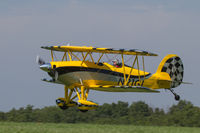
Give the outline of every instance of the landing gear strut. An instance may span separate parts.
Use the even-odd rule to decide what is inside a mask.
[[[169,89],[173,94],[175,96],[175,100],[178,101],[180,100],[180,96],[179,95],[175,93],[173,89]]]
[[[69,108],[70,107],[72,107],[77,106],[78,110],[80,110],[82,112],[87,112],[89,110],[96,109],[98,106],[99,105],[91,101],[89,101],[87,100],[89,92],[89,89],[84,87],[85,86],[76,87],[72,89],[73,88],[67,88],[65,85],[65,97],[63,98],[59,98],[56,100],[56,104],[63,110],[65,110]],[[74,97],[72,97],[72,94],[75,90],[76,94]],[[76,97],[78,98],[78,102],[73,101]]]

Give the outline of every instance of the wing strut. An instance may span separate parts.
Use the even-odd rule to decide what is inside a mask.
[[[66,51],[68,51],[68,55],[71,62],[72,61],[72,57],[69,50]]]
[[[136,54],[137,62],[137,66],[138,72],[139,82],[141,82],[140,72],[139,67],[139,63],[138,56]]]
[[[131,74],[133,69],[136,62],[137,57],[135,57],[135,58],[132,65],[130,72],[126,81],[128,81],[124,84],[127,85],[128,84],[130,77]]]
[[[124,62],[123,53],[121,54],[122,58],[122,64],[124,76],[124,81],[126,84],[126,78],[125,69]]]
[[[93,57],[92,58],[92,53],[90,51],[89,54],[93,63],[95,63]]]
[[[142,56],[143,66],[144,75],[144,79],[142,83],[142,87],[145,80],[145,67],[144,60],[144,56]]]
[[[83,56],[83,60],[81,64],[82,65],[89,53],[88,51],[84,57],[84,54],[82,54]]]
[[[66,50],[63,56],[62,60],[63,62],[65,57],[67,62]]]
[[[72,56],[73,55],[77,60],[81,61],[79,57],[77,56],[72,52],[70,52]]]
[[[104,54],[105,53],[102,53],[97,62],[97,65],[99,63]]]
[[[51,48],[51,53],[52,61],[54,61],[53,50]]]

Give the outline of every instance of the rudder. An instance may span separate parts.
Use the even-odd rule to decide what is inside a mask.
[[[183,80],[184,71],[184,67],[182,61],[180,57],[176,55],[170,54],[171,55],[167,55],[161,62],[158,68],[157,73],[164,72],[168,73],[170,77],[172,82],[171,83],[170,88],[174,88],[180,85]]]

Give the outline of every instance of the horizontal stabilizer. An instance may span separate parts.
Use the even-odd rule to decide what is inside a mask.
[[[100,91],[116,92],[139,92],[154,93],[158,93],[160,92],[146,87],[140,86],[120,86],[106,85],[102,86],[98,85],[92,85],[88,87],[88,88]]]
[[[172,81],[172,80],[165,80],[165,81],[172,82],[172,83],[180,83],[180,84],[194,84],[189,82],[183,82],[183,81]],[[164,80],[163,80],[164,81]]]
[[[186,82],[180,82],[183,84],[192,84],[194,83]]]

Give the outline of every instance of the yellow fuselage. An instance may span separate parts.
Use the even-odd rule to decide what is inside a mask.
[[[126,66],[119,68],[117,68],[107,63],[102,63],[96,64],[92,62],[88,61],[57,61],[55,62],[51,62],[51,66],[55,68],[59,74],[58,81],[67,86],[70,88],[83,85],[87,87],[87,86],[102,85],[115,85],[124,86],[122,85],[131,86],[142,86],[153,89],[169,88],[170,87],[170,83],[165,80],[170,80],[170,78],[168,74],[162,72],[153,74],[153,75],[148,72],[146,72],[133,68],[131,71],[131,67]],[[107,88],[106,90],[104,89],[103,91],[112,91]]]

